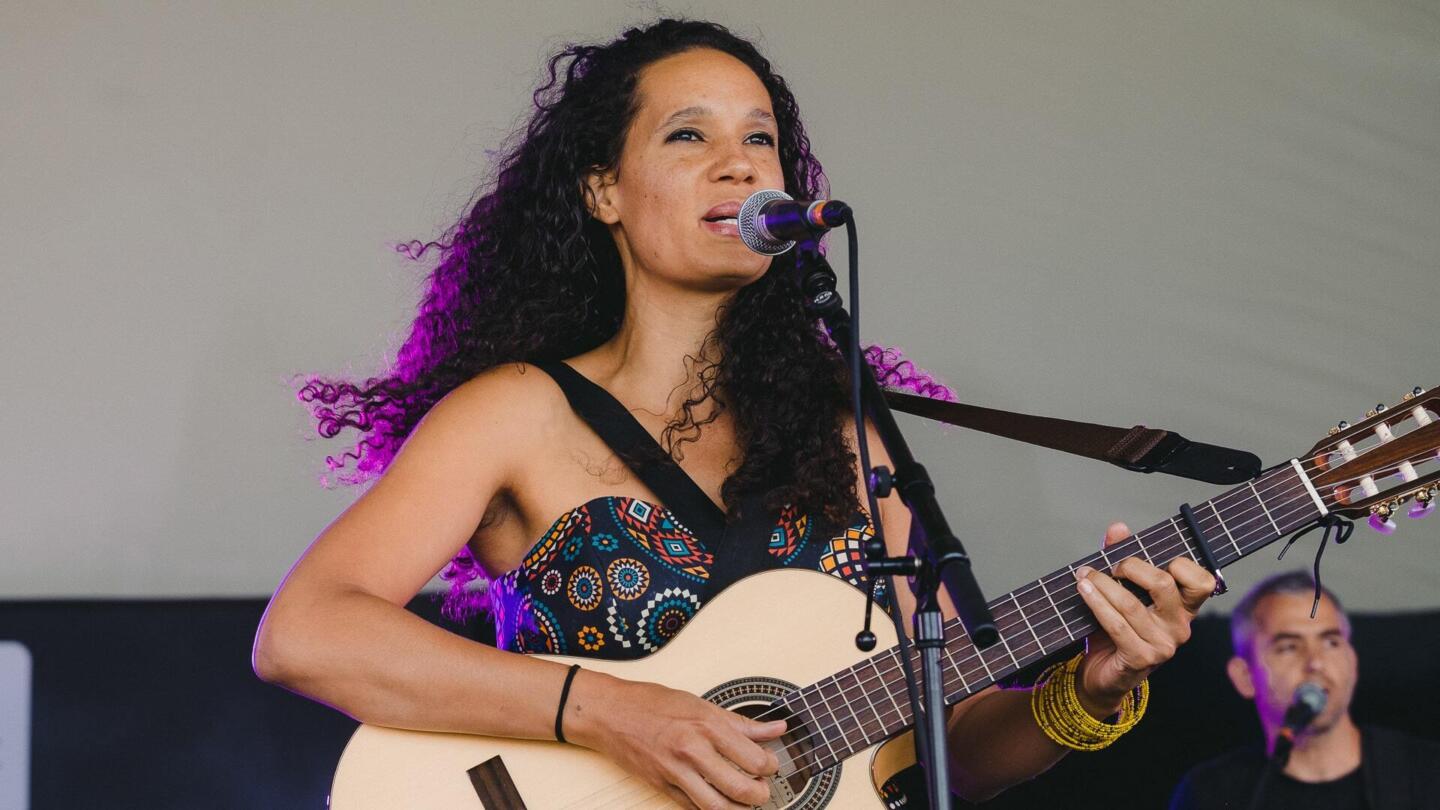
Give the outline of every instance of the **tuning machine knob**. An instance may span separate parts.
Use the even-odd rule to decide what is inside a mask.
[[[1424,387],[1416,386],[1408,393],[1403,396],[1402,401],[1408,401],[1423,394],[1425,391]]]
[[[1407,513],[1408,517],[1412,519],[1423,519],[1432,513],[1435,509],[1435,490],[1431,488],[1425,488],[1415,493],[1415,499]]]
[[[1394,509],[1392,504],[1387,502],[1375,507],[1368,521],[1369,526],[1378,533],[1385,535],[1393,534],[1397,527],[1392,518]]]

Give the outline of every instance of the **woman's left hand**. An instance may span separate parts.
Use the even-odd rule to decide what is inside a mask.
[[[1191,621],[1215,588],[1215,576],[1183,555],[1170,563],[1163,570],[1137,557],[1125,558],[1108,573],[1086,568],[1076,569],[1079,593],[1094,615],[1101,630],[1087,638],[1087,652],[1077,675],[1077,693],[1089,712],[1102,719],[1117,711],[1125,695],[1143,681],[1156,666],[1172,658],[1178,646],[1189,639]],[[1121,522],[1107,528],[1104,545],[1109,547],[1128,538],[1132,532]],[[1125,579],[1146,590],[1153,604],[1147,607],[1115,579]]]

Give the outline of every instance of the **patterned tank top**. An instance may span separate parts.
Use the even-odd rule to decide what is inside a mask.
[[[873,532],[866,514],[858,511],[848,527],[830,528],[790,507],[767,515],[757,502],[745,504],[741,519],[727,525],[724,514],[617,400],[564,363],[536,364],[557,381],[575,411],[666,505],[628,497],[601,497],[576,507],[556,520],[515,569],[491,582],[489,592],[500,647],[516,651],[627,659],[649,655],[673,638],[714,595],[739,577],[767,569],[796,568],[824,571],[864,590],[864,545]],[[879,580],[872,595],[883,605],[883,580]]]

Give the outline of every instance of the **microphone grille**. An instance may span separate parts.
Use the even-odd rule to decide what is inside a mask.
[[[752,193],[743,203],[737,217],[737,222],[742,242],[751,250],[760,254],[774,256],[786,252],[795,245],[795,241],[777,241],[761,230],[759,226],[760,215],[765,204],[775,200],[789,200],[793,198],[782,190],[766,189]]]
[[[1316,683],[1307,681],[1298,686],[1294,695],[1294,702],[1304,704],[1317,715],[1324,709],[1327,702],[1328,694],[1325,688]]]

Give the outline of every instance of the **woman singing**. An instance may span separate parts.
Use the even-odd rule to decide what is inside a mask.
[[[750,43],[711,23],[664,20],[603,45],[576,45],[554,57],[531,119],[500,163],[496,179],[445,239],[411,333],[388,374],[361,384],[316,379],[303,390],[328,436],[354,426],[366,435],[343,461],[379,479],[311,544],[275,594],[255,640],[254,665],[260,677],[315,698],[371,725],[554,740],[594,749],[687,807],[718,808],[764,804],[778,760],[762,745],[785,732],[784,722],[758,722],[659,684],[629,681],[528,656],[527,651],[631,659],[660,648],[702,604],[717,536],[763,546],[776,528],[819,538],[868,534],[844,361],[802,309],[790,256],[759,256],[742,245],[734,218],[753,191],[780,187],[801,200],[821,196],[822,175],[786,84]],[[1116,568],[1154,599],[1147,609],[1105,572],[1087,570],[1076,586],[1102,626],[1077,664],[1062,672],[1081,720],[1113,717],[1153,668],[1171,656],[1214,583],[1206,571],[1182,558],[1163,571],[1133,558]],[[1069,750],[1033,711],[1030,691],[991,688],[954,707],[949,720],[952,784],[964,797],[985,798],[1047,769]],[[495,615],[500,650],[425,623],[402,607],[448,562],[451,616],[486,607]],[[893,494],[878,507],[891,553],[904,553],[910,514]],[[821,568],[820,542],[784,555],[760,554],[758,567]],[[860,587],[858,556],[842,569]],[[914,600],[902,588],[898,603],[908,619]],[[916,389],[930,380],[901,368]],[[1129,533],[1118,523],[1107,534],[1113,541]]]

